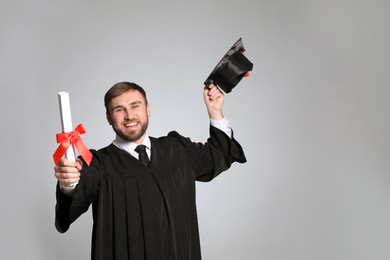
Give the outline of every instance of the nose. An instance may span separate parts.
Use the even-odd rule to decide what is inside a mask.
[[[126,108],[125,113],[125,120],[131,120],[133,117],[132,113],[128,110]]]

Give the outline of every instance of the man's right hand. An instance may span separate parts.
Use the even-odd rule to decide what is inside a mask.
[[[75,183],[77,183],[80,179],[80,172],[82,168],[82,162],[79,158],[75,162],[65,159],[67,158],[62,158],[54,168],[55,172],[55,176],[62,187],[68,187]]]

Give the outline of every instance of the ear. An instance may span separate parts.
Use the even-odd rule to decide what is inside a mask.
[[[110,126],[111,124],[112,126],[112,121],[111,117],[107,111],[106,113],[106,118]]]
[[[151,113],[151,111],[149,103],[147,105],[147,116],[150,117]]]

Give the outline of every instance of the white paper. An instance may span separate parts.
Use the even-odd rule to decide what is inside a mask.
[[[65,132],[69,132],[73,131],[73,130],[70,105],[69,94],[69,93],[64,91],[58,93],[60,112],[61,117],[62,131]],[[65,156],[68,160],[76,162],[76,158],[75,151],[73,145],[70,145],[65,154]]]

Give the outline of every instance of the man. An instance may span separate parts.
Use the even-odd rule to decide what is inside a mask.
[[[135,83],[121,82],[114,85],[105,95],[106,117],[117,136],[111,145],[97,151],[91,150],[93,158],[89,167],[79,159],[75,163],[63,158],[55,167],[55,175],[58,181],[57,190],[56,227],[59,232],[66,232],[71,224],[92,205],[93,219],[92,250],[92,259],[107,260],[121,259],[142,260],[197,260],[201,258],[195,198],[195,181],[209,181],[228,168],[234,162],[245,163],[246,159],[241,146],[234,139],[230,128],[222,113],[224,95],[214,84],[204,88],[204,99],[211,122],[209,139],[205,144],[195,143],[175,132],[170,132],[168,136],[157,138],[147,136],[147,131],[150,108],[144,90]],[[146,154],[137,148],[138,144],[146,146]]]

